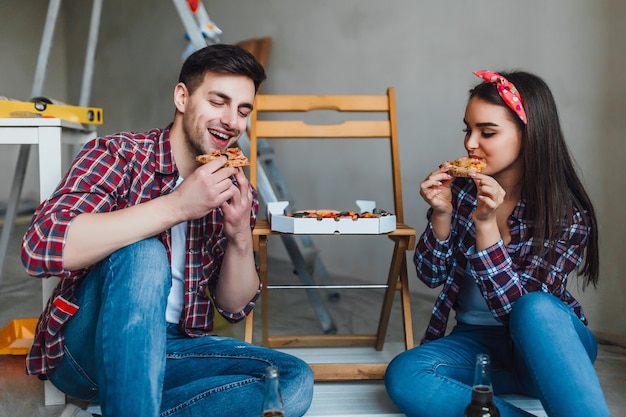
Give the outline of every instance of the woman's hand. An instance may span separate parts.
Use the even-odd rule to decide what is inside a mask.
[[[446,240],[450,233],[452,213],[452,198],[451,185],[453,178],[447,171],[448,167],[442,167],[432,172],[420,185],[420,194],[425,201],[432,207],[433,211],[430,220],[436,238],[442,241]]]
[[[420,185],[420,194],[425,201],[431,206],[436,214],[446,214],[448,215],[452,213],[452,200],[451,185],[453,177],[446,172],[448,168],[442,167],[432,172]]]
[[[497,181],[493,177],[478,173],[472,175],[477,191],[477,208],[473,215],[473,219],[475,223],[483,222],[493,220],[495,219],[498,208],[503,204],[506,193]]]
[[[474,174],[472,177],[476,185],[476,189],[477,207],[472,216],[476,229],[476,251],[485,250],[503,238],[499,228],[497,215],[498,209],[504,204],[505,191],[495,179],[489,176],[482,174]]]

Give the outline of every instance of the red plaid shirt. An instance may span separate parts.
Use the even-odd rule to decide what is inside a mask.
[[[529,223],[524,217],[525,203],[521,200],[514,209],[508,220],[512,240],[506,245],[501,240],[492,246],[479,252],[475,252],[475,226],[470,217],[476,208],[475,187],[473,180],[459,179],[452,183],[452,203],[454,207],[451,226],[451,233],[447,240],[441,242],[435,237],[430,220],[432,209],[428,213],[429,222],[425,231],[417,242],[414,259],[419,279],[432,288],[444,285],[435,303],[429,324],[422,342],[430,341],[444,336],[450,312],[454,307],[462,280],[468,271],[477,283],[494,317],[505,324],[514,303],[523,295],[530,292],[539,291],[553,294],[573,309],[586,325],[587,320],[579,303],[566,288],[568,275],[581,264],[588,237],[590,221],[584,213],[573,213],[556,244],[556,257],[550,264],[546,259],[546,254],[529,255],[535,239],[529,235]]]
[[[94,139],[84,147],[51,197],[40,205],[23,240],[22,249],[22,260],[29,274],[36,277],[56,276],[61,278],[40,318],[32,348],[26,360],[28,374],[46,374],[63,355],[63,324],[81,307],[75,304],[74,295],[76,289],[90,269],[71,271],[63,269],[62,260],[65,239],[69,225],[73,218],[84,212],[111,212],[148,201],[173,191],[178,175],[172,156],[169,139],[169,128],[139,133],[126,132]],[[215,289],[227,243],[224,233],[221,210],[217,209],[200,219],[188,221],[185,275],[185,305],[178,324],[189,336],[196,337],[208,334],[213,329],[214,308],[208,293],[212,294]],[[235,312],[218,311],[230,322],[240,321],[252,310],[260,293],[260,289],[243,311]],[[259,206],[256,191],[252,189],[254,197],[249,226],[254,227]],[[171,234],[169,228],[159,236],[171,258]]]

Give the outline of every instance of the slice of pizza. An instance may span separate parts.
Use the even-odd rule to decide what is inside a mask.
[[[480,173],[487,165],[485,161],[478,158],[462,157],[452,161],[447,161],[442,164],[441,163],[441,167],[449,165],[450,167],[447,172],[451,175],[458,177],[469,177],[473,173]]]
[[[224,166],[227,167],[240,167],[249,166],[250,164],[249,160],[241,150],[241,149],[236,147],[232,147],[222,150],[217,150],[207,154],[198,155],[196,158],[197,162],[204,164],[222,156],[226,156],[228,159]]]

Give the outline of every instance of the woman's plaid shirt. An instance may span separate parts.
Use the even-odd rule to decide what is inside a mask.
[[[425,231],[417,242],[414,258],[418,278],[431,288],[443,286],[434,306],[429,324],[422,342],[427,342],[444,336],[450,312],[454,307],[461,283],[467,269],[476,282],[494,317],[505,324],[516,300],[526,293],[540,291],[553,294],[573,309],[583,322],[587,323],[580,304],[566,289],[568,275],[577,268],[582,261],[589,231],[587,213],[574,212],[556,244],[552,263],[548,262],[547,251],[531,256],[531,248],[537,242],[529,233],[529,221],[525,219],[525,204],[521,200],[508,218],[511,240],[506,246],[501,240],[492,246],[479,252],[475,251],[475,227],[471,217],[476,208],[475,185],[472,179],[456,179],[452,185],[452,203],[454,207],[451,223],[451,233],[447,240],[441,242],[435,237],[430,220],[432,209],[428,211],[428,223]],[[544,242],[542,247],[547,248],[548,242]]]

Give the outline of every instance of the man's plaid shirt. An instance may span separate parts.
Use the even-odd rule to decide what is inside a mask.
[[[28,374],[46,374],[63,355],[63,325],[80,307],[73,302],[75,290],[89,270],[70,271],[62,268],[63,249],[69,224],[77,215],[87,212],[111,212],[148,201],[173,191],[179,175],[174,164],[169,141],[169,128],[139,133],[126,132],[92,140],[84,147],[51,197],[40,205],[23,240],[22,259],[28,273],[36,277],[56,276],[61,278],[40,318],[32,347],[26,361]],[[179,325],[190,337],[207,335],[213,328],[214,308],[208,293],[214,292],[227,242],[223,229],[221,210],[216,209],[203,218],[188,221],[185,275],[185,299]],[[260,289],[243,311],[235,312],[218,311],[228,320],[234,322],[242,320],[253,308],[260,293]],[[169,229],[161,233],[159,237],[171,258],[171,234]],[[254,197],[249,226],[254,227],[259,206],[256,191],[252,189]]]

